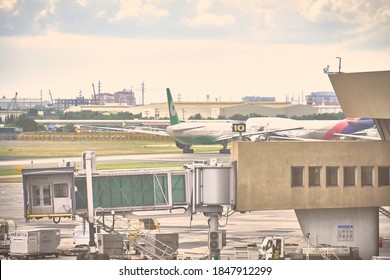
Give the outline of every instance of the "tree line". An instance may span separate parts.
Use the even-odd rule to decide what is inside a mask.
[[[99,119],[104,120],[122,120],[145,119],[155,119],[153,118],[143,118],[141,113],[139,114],[134,114],[127,112],[121,112],[113,114],[104,114],[100,112],[90,111],[83,111],[79,112],[69,112],[60,114],[59,119],[64,120],[82,120],[91,119],[95,120]],[[35,120],[38,116],[36,111],[31,108],[28,112],[18,116],[14,115],[10,115],[3,118],[0,117],[0,124],[10,127],[18,127],[22,128],[24,132],[42,131],[46,130],[44,126],[38,124]],[[302,120],[340,120],[345,118],[344,114],[340,112],[341,113],[328,113],[297,116],[292,116],[291,119]],[[236,114],[228,118],[219,115],[218,119],[227,119],[245,121],[249,118],[256,117],[268,117],[263,115],[250,113],[252,114],[246,115]],[[199,113],[189,117],[190,120],[206,120],[204,119],[212,120],[212,118],[203,118]],[[74,131],[74,125],[70,124],[63,128],[63,131]],[[288,118],[286,115],[277,115],[276,117]]]

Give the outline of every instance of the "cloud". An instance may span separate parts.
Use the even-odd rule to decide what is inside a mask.
[[[352,24],[360,21],[365,17],[367,11],[366,7],[367,1],[357,0],[346,0],[342,1],[328,0],[313,0],[309,1],[305,0],[301,0],[299,3],[299,11],[303,18],[310,22],[337,22],[347,24]]]
[[[201,13],[191,19],[185,19],[184,21],[188,26],[193,27],[207,26],[222,27],[233,25],[236,23],[235,17],[231,15],[228,14],[224,15],[220,15],[209,13]]]
[[[167,16],[171,13],[165,9],[160,9],[156,6],[150,1],[145,2],[140,0],[119,0],[120,7],[114,18],[111,19],[110,22],[121,21],[127,18],[132,18],[147,17],[158,18]]]
[[[298,12],[307,23],[312,25],[316,29],[320,30],[320,27],[336,40],[347,42],[359,47],[364,46],[371,46],[376,45],[381,47],[385,45],[389,48],[390,38],[384,34],[390,34],[390,1],[374,0],[370,1],[360,0],[348,0],[344,1],[330,0],[299,0]]]
[[[321,45],[321,44],[346,43],[352,47],[373,48],[389,48],[390,40],[390,6],[390,1],[380,0],[347,0],[343,1],[335,0],[253,0],[249,1],[233,0],[226,1],[222,0],[103,0],[96,1],[84,0],[32,0],[26,1],[0,0],[0,36],[18,36],[25,35],[36,36],[54,30],[61,33],[106,36],[141,38],[167,38],[190,39],[194,38],[205,39],[215,38],[236,41],[263,43],[298,44]]]
[[[225,6],[224,2],[219,3],[218,1],[212,0],[201,0],[195,1],[189,0],[188,2],[190,7],[192,6],[195,14],[192,18],[187,16],[181,21],[187,26],[192,27],[200,27],[204,26],[215,27],[224,27],[234,25],[236,22],[236,18],[229,13],[224,13],[219,11],[217,7],[221,8]],[[188,9],[187,12],[189,13],[191,10]]]
[[[0,3],[0,10],[3,10],[8,11],[13,10],[14,7],[17,1],[18,0],[1,0]]]
[[[80,6],[85,7],[87,6],[87,0],[76,0],[76,4],[77,2]]]

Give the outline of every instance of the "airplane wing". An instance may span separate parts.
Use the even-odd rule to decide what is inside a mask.
[[[342,137],[358,139],[363,140],[381,140],[381,138],[380,137],[370,136],[362,135],[350,134],[334,133],[334,135],[342,136]]]
[[[287,140],[292,141],[290,140],[297,141],[309,142],[318,141],[324,141],[326,140],[318,139],[308,138],[294,137],[284,136],[272,135],[274,136],[269,136],[269,139],[272,140]]]
[[[202,126],[190,127],[185,128],[173,129],[173,131],[178,132],[182,132],[186,131],[200,128],[204,128],[205,127],[203,124]]]
[[[241,136],[242,137],[248,137],[258,135],[271,134],[286,131],[296,130],[303,129],[303,127],[295,127],[293,128],[280,129],[270,130],[257,131],[255,132],[243,133],[240,135],[239,133],[235,133],[227,135],[223,135],[219,137],[216,138],[214,142],[219,143],[217,142],[230,141],[237,139]]]
[[[148,127],[140,127],[122,128],[107,127],[89,126],[82,126],[83,128],[94,129],[106,130],[115,131],[127,132],[138,133],[142,133],[156,135],[165,136],[169,136],[166,131],[165,129],[152,128]]]

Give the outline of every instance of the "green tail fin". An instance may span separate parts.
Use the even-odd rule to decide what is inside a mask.
[[[170,124],[172,125],[179,124],[180,122],[179,117],[178,117],[176,109],[172,98],[171,93],[169,88],[166,89],[167,92],[168,106],[170,117]]]

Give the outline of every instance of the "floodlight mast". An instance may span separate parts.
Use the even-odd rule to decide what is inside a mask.
[[[337,57],[335,58],[339,60],[339,73],[341,73],[341,57]]]

